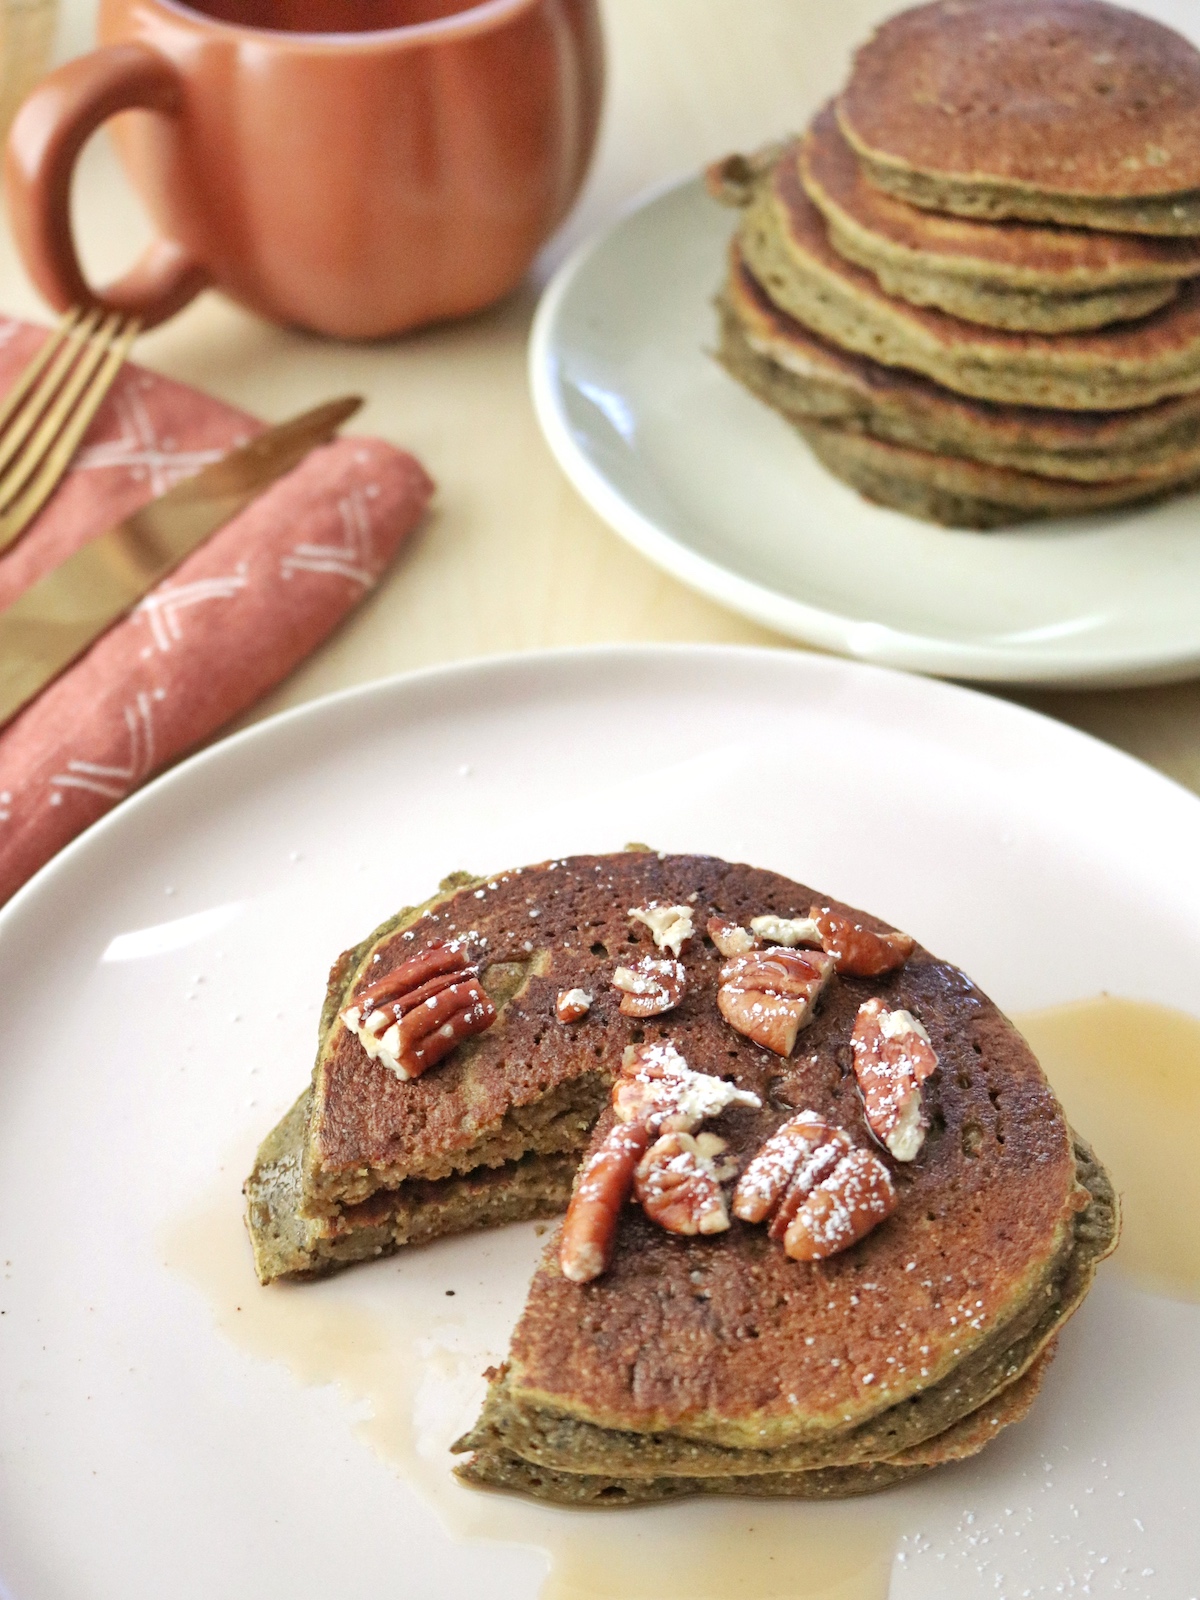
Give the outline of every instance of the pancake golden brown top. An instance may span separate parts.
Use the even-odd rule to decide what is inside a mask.
[[[666,1234],[631,1206],[622,1218],[610,1273],[585,1287],[566,1281],[550,1254],[538,1271],[510,1352],[509,1389],[528,1401],[605,1427],[647,1432],[669,1430],[745,1448],[843,1428],[930,1386],[1027,1303],[1071,1236],[1075,1167],[1062,1114],[1027,1048],[974,989],[938,963],[919,962],[883,991],[924,1020],[942,1060],[939,1085],[926,1091],[935,1126],[916,1162],[895,1172],[901,1200],[894,1215],[851,1249],[817,1264],[792,1262],[762,1231],[734,1220],[730,1233],[684,1241]],[[847,982],[812,1028],[793,1061],[738,1062],[736,1083],[771,1097],[763,1113],[731,1113],[713,1125],[742,1162],[797,1106],[812,1107],[864,1142],[868,1138],[841,1053],[863,991]],[[721,1064],[712,1058],[696,1062],[708,1072]]]
[[[907,262],[927,269],[1067,294],[1119,285],[1183,279],[1200,273],[1200,240],[1163,238],[1014,222],[984,222],[922,210],[869,184],[839,127],[832,102],[819,113],[802,141],[799,160],[803,185],[828,222],[848,231],[850,239],[859,238],[883,259]]]
[[[1163,196],[1200,189],[1200,53],[1180,34],[1144,16],[1097,0],[936,0],[887,20],[859,50],[838,110],[843,129],[854,148],[878,162],[936,177],[1003,183],[1043,192],[1100,198]]]
[[[686,952],[688,994],[678,1009],[638,1026],[646,1041],[670,1040],[695,1070],[724,1077],[761,1098],[761,1110],[737,1106],[711,1123],[741,1169],[769,1135],[799,1110],[811,1110],[846,1129],[856,1144],[872,1146],[851,1062],[850,1037],[858,1007],[872,995],[913,1013],[927,1028],[941,1066],[923,1088],[931,1130],[915,1161],[890,1164],[900,1197],[896,1212],[854,1247],[818,1263],[791,1261],[761,1228],[734,1221],[728,1233],[689,1239],[667,1234],[633,1206],[622,1211],[612,1265],[605,1275],[583,1286],[562,1276],[553,1245],[537,1274],[511,1349],[507,1388],[521,1400],[608,1428],[673,1431],[743,1447],[842,1428],[928,1388],[1043,1294],[1049,1305],[1053,1278],[1072,1248],[1080,1191],[1069,1130],[1034,1057],[1013,1028],[965,975],[918,947],[902,969],[877,978],[839,977],[788,1059],[760,1048],[724,1024],[715,1005],[720,955],[704,939]],[[690,858],[631,857],[614,876],[619,905],[634,891],[687,900],[699,885],[697,926],[713,911],[743,924],[766,909],[803,917],[820,895],[769,873]],[[579,1023],[572,1047],[617,1052],[631,1034],[611,1012]],[[603,1140],[612,1116],[604,1114],[593,1139]]]

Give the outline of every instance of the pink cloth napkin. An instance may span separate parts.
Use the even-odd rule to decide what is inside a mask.
[[[347,438],[318,449],[211,537],[0,733],[0,904],[73,837],[149,778],[262,696],[321,642],[373,586],[427,506],[434,485],[415,458],[379,440]],[[263,429],[256,418],[130,364],[119,376],[53,499],[14,546],[0,557],[0,608],[79,547],[144,503]],[[44,331],[15,321],[0,322],[0,393],[5,392],[44,336]]]

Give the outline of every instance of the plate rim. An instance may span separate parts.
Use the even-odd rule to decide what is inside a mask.
[[[703,186],[703,174],[695,172],[646,189],[573,249],[551,276],[536,307],[528,341],[527,366],[531,397],[538,424],[557,463],[582,498],[610,528],[653,564],[713,601],[787,637],[868,664],[984,683],[1034,684],[1067,688],[1099,688],[1172,683],[1194,676],[1200,668],[1200,635],[1191,651],[1135,647],[1122,650],[1085,649],[1069,658],[1035,646],[1011,648],[959,642],[854,618],[788,596],[688,547],[638,508],[605,475],[578,446],[559,393],[556,334],[560,314],[578,280],[596,254],[632,220],[684,190]]]
[[[612,641],[537,649],[499,652],[428,665],[347,685],[286,708],[206,744],[142,784],[65,845],[28,879],[0,908],[0,943],[7,937],[10,924],[24,913],[26,905],[63,873],[72,870],[76,858],[160,794],[191,781],[192,774],[226,760],[245,747],[274,737],[284,730],[326,714],[342,704],[395,694],[437,681],[551,667],[557,663],[593,663],[597,668],[610,661],[658,660],[691,657],[786,662],[788,669],[836,678],[846,674],[906,684],[919,695],[960,703],[964,700],[983,702],[996,717],[1034,726],[1103,759],[1113,760],[1141,781],[1149,780],[1166,795],[1200,809],[1200,796],[1177,779],[1127,751],[1065,721],[971,685],[848,657],[776,646],[703,641]]]

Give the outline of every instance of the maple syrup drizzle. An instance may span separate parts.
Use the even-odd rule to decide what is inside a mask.
[[[1076,1130],[1091,1142],[1122,1196],[1123,1227],[1120,1245],[1109,1266],[1150,1292],[1200,1302],[1200,1163],[1196,1158],[1197,1131],[1200,1127],[1200,1019],[1165,1006],[1104,996],[1013,1018],[1039,1059]]]
[[[541,1547],[552,1561],[540,1600],[757,1600],[886,1600],[894,1554],[902,1531],[888,1496],[824,1505],[710,1499],[621,1511],[573,1511],[466,1489],[453,1479],[445,1450],[424,1448],[413,1420],[423,1381],[450,1359],[438,1339],[446,1308],[427,1295],[415,1305],[410,1293],[389,1310],[386,1295],[359,1292],[396,1263],[367,1267],[322,1284],[258,1286],[254,1280],[235,1181],[226,1182],[215,1200],[171,1228],[164,1241],[168,1264],[204,1292],[222,1333],[248,1354],[285,1363],[302,1384],[337,1384],[349,1401],[370,1403],[371,1416],[355,1426],[360,1436],[414,1485],[454,1535]],[[1200,1117],[1200,1020],[1161,1006],[1103,996],[1017,1018],[1079,1132],[1092,1141],[1123,1195],[1126,1224],[1114,1266],[1151,1292],[1200,1301],[1200,1167],[1191,1150]]]

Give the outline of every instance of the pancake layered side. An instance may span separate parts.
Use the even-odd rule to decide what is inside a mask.
[[[622,1476],[609,1472],[577,1472],[546,1468],[494,1442],[474,1448],[472,1460],[455,1470],[462,1482],[519,1492],[565,1505],[614,1506],[653,1502],[699,1494],[724,1494],[760,1498],[840,1499],[878,1492],[934,1467],[976,1455],[1006,1427],[1026,1417],[1041,1386],[1052,1352],[1048,1350],[1033,1367],[994,1399],[926,1443],[891,1458],[848,1466],[749,1474],[719,1473],[707,1476]]]
[[[1134,478],[1147,478],[1157,485],[1185,481],[1200,464],[1200,394],[1172,398],[1142,409],[1091,413],[1011,406],[967,399],[920,376],[843,350],[823,340],[773,304],[753,278],[735,246],[731,253],[729,276],[720,297],[721,335],[717,354],[729,372],[793,423],[828,422],[915,449],[965,457],[1022,472],[1089,483]]]
[[[920,210],[881,191],[865,179],[853,151],[842,137],[832,105],[817,116],[802,142],[799,157],[801,182],[825,219],[831,243],[842,256],[874,273],[885,291],[917,305],[935,306],[970,321],[1012,330],[1051,333],[1079,331],[1143,316],[1174,299],[1179,281],[1200,274],[1200,240],[1157,239],[1010,223],[982,223]]]
[[[461,1175],[436,1180],[414,1179],[331,1216],[308,1218],[301,1214],[301,1174],[310,1107],[308,1089],[263,1143],[246,1187],[248,1225],[259,1281],[312,1277],[346,1265],[392,1253],[400,1247],[479,1228],[561,1214],[569,1199],[579,1153],[541,1155],[533,1153],[497,1168],[479,1167]]]
[[[937,310],[914,306],[886,295],[874,275],[847,261],[830,244],[821,214],[804,193],[790,150],[780,159],[743,214],[737,238],[748,267],[773,302],[829,342],[887,365],[913,370],[960,394],[1000,403],[1088,411],[1143,407],[1171,395],[1200,392],[1200,285],[1190,281],[1169,306],[1141,320],[1098,331],[1052,336],[988,329]]]
[[[873,183],[915,205],[972,217],[1025,219],[1135,233],[1180,236],[1200,234],[1200,54],[1183,36],[1137,13],[1094,0],[938,0],[892,17],[857,51],[849,81],[838,102],[839,122]]]
[[[986,530],[1042,518],[1083,515],[1117,507],[1147,503],[1200,486],[1200,463],[1193,462],[1177,477],[1156,480],[1141,478],[1091,483],[1035,476],[954,456],[912,449],[833,425],[799,419],[796,424],[823,465],[870,501],[944,526]]]

